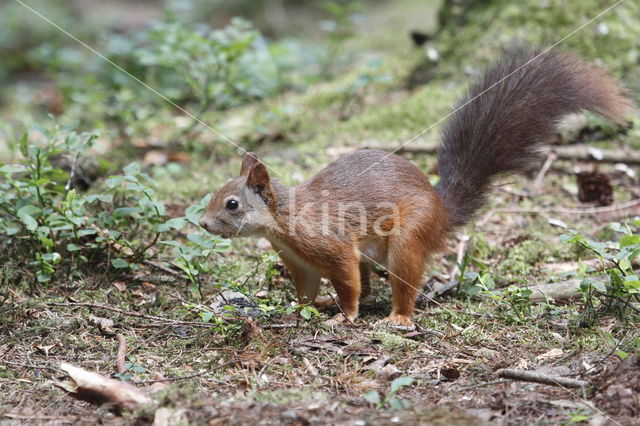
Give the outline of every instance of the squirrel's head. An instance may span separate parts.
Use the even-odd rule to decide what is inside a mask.
[[[208,204],[200,221],[200,225],[210,233],[226,238],[259,235],[275,223],[269,206],[276,202],[270,182],[270,177],[264,163],[260,162],[255,153],[246,153],[243,159],[239,177],[230,181],[217,192]]]

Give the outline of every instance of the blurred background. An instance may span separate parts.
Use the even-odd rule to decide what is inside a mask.
[[[166,101],[56,28],[53,23],[92,47],[126,71],[239,144],[252,149],[263,142],[278,139],[294,143],[315,139],[323,148],[331,138],[335,146],[373,137],[384,140],[408,138],[436,120],[448,109],[464,84],[509,44],[527,42],[546,46],[554,43],[612,4],[604,0],[524,1],[409,0],[389,1],[205,0],[123,1],[4,0],[0,5],[0,138],[3,155],[12,155],[12,141],[27,125],[55,123],[102,132],[97,151],[106,152],[111,146],[166,147],[226,156],[230,147],[211,147],[220,137],[207,130]],[[560,44],[559,48],[576,52],[608,68],[636,94],[640,83],[638,35],[640,30],[640,12],[637,2],[627,1]],[[347,123],[348,132],[332,132],[336,123]],[[245,107],[263,102],[258,111]],[[392,110],[379,114],[382,106],[390,106]]]

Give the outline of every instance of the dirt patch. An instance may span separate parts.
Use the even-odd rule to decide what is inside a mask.
[[[640,356],[634,355],[628,357],[623,361],[619,363],[608,365],[594,380],[595,393],[593,398],[597,406],[608,414],[616,417],[616,420],[624,424],[638,423],[640,416]]]

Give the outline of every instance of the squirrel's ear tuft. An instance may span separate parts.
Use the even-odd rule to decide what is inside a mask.
[[[259,160],[256,154],[252,152],[246,152],[243,159],[240,172],[240,176],[248,176],[252,168],[255,164],[259,162]]]
[[[248,173],[247,178],[246,184],[257,192],[263,192],[269,185],[270,181],[270,177],[268,173],[267,169],[264,163],[257,161],[251,168]]]

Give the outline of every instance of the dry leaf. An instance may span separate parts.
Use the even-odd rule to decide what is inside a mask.
[[[111,404],[120,409],[132,410],[141,405],[150,404],[152,401],[147,395],[132,385],[123,381],[110,378],[94,372],[91,372],[67,363],[62,363],[59,368],[68,374],[69,379],[61,382],[54,382],[55,385],[69,392],[78,398],[87,401],[100,404]]]
[[[112,329],[114,326],[114,321],[110,319],[101,317],[94,316],[93,314],[88,317],[88,323],[96,327],[103,333],[107,335],[116,335],[115,331]]]
[[[400,376],[401,372],[397,367],[392,364],[387,364],[387,365],[378,370],[376,374],[376,377],[381,380],[392,380],[397,377]]]
[[[169,155],[163,151],[155,150],[149,150],[144,156],[143,160],[145,164],[149,164],[159,166],[166,165],[169,161]]]
[[[49,356],[49,352],[53,347],[54,349],[55,345],[48,345],[44,346],[36,346],[37,349],[46,356],[48,357]]]
[[[536,357],[536,360],[540,363],[544,362],[550,359],[554,359],[559,357],[563,355],[564,353],[561,349],[557,348],[554,348],[545,353],[540,355]]]
[[[125,283],[120,281],[115,281],[117,282],[113,282],[113,286],[119,291],[122,292],[126,291],[126,290],[127,287]]]
[[[188,420],[185,415],[186,413],[186,409],[174,409],[165,407],[161,407],[155,411],[154,420],[153,426],[165,426],[183,424],[189,424]]]
[[[185,152],[175,152],[170,154],[169,155],[169,161],[173,162],[184,163],[189,163],[193,160],[190,154]]]

